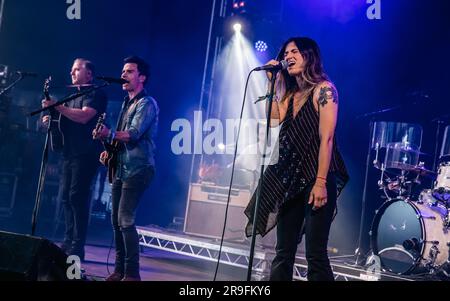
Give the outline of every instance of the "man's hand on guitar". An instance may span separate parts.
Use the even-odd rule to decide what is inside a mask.
[[[49,100],[43,99],[41,102],[43,108],[47,107],[54,104],[55,102],[56,104],[56,101],[52,99]]]
[[[93,139],[97,139],[104,140],[110,135],[110,131],[106,126],[102,125],[101,127],[97,128],[94,129],[92,133],[93,137]]]
[[[42,117],[42,124],[46,127],[48,127],[49,120],[49,116],[47,115],[46,115]]]
[[[99,162],[105,166],[107,166],[106,161],[106,160],[108,157],[108,153],[107,151],[103,151],[100,155],[99,161],[101,161]]]

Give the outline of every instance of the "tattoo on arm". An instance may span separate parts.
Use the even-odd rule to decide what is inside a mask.
[[[323,87],[320,89],[320,93],[318,99],[318,103],[323,107],[327,104],[329,100],[331,100],[335,103],[337,104],[338,102],[338,98],[336,89],[333,87]]]

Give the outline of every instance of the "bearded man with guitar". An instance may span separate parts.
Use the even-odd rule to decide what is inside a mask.
[[[124,83],[122,87],[127,93],[119,117],[116,130],[110,129],[103,125],[98,125],[92,132],[94,139],[102,140],[106,150],[100,155],[100,161],[108,167],[109,178],[112,183],[112,211],[111,216],[115,242],[116,259],[114,272],[106,278],[106,281],[141,281],[139,269],[139,240],[135,225],[136,209],[139,201],[153,178],[155,170],[154,152],[155,148],[154,140],[157,132],[159,110],[157,103],[152,97],[148,96],[144,87],[149,78],[149,65],[141,58],[133,56],[125,59],[121,77]]]
[[[56,106],[51,115],[51,134],[52,150],[61,150],[63,156],[62,199],[65,221],[65,228],[64,241],[61,247],[67,254],[80,256],[80,260],[84,260],[85,253],[84,249],[87,233],[91,187],[92,182],[99,166],[98,155],[102,150],[102,145],[97,141],[92,140],[91,132],[95,125],[98,116],[106,110],[107,98],[103,91],[99,90],[67,102],[63,105]],[[87,89],[91,86],[94,78],[94,65],[88,60],[81,58],[76,58],[70,72],[73,85],[80,90]],[[44,92],[45,98],[42,102],[42,106],[46,107],[57,102],[50,98],[47,85]],[[50,119],[48,115],[43,117],[42,122],[47,125]],[[63,141],[62,146],[58,142]]]

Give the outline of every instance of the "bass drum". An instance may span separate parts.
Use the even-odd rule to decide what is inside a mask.
[[[379,257],[383,270],[399,274],[405,274],[417,272],[423,272],[423,268],[431,261],[434,265],[440,266],[446,262],[449,254],[447,243],[450,242],[450,233],[443,230],[443,219],[440,213],[436,211],[426,203],[425,204],[398,199],[394,199],[384,203],[377,211],[372,224],[371,234],[371,242],[373,253]]]

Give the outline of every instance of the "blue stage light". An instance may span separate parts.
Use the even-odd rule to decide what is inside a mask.
[[[261,40],[260,40],[255,43],[255,49],[259,52],[265,52],[268,48],[268,47],[267,43]]]

